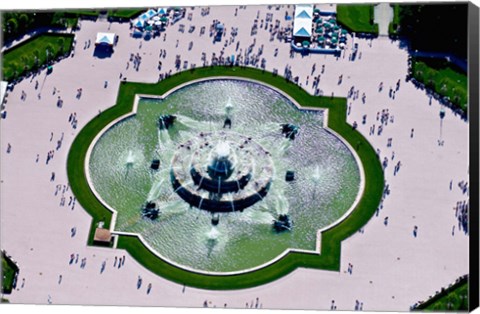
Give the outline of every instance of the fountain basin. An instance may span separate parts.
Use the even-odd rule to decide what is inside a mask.
[[[114,163],[107,170],[106,163],[97,163],[102,167],[92,165],[93,184],[109,205],[118,210],[115,230],[141,234],[143,238],[163,259],[187,269],[223,273],[257,267],[276,259],[290,249],[314,252],[317,246],[317,231],[345,215],[358,190],[358,168],[348,149],[336,136],[323,129],[322,114],[318,111],[300,111],[287,100],[276,92],[261,85],[233,80],[203,82],[183,88],[164,100],[141,99],[135,116],[114,126],[106,132],[93,151],[92,161],[103,155],[110,160],[123,159],[119,154],[133,145],[143,150],[133,149],[136,155],[147,161],[160,156],[160,168],[158,172],[144,171],[145,166],[137,158],[128,176],[128,182],[124,182],[124,173],[119,173]],[[234,98],[236,118],[232,131],[241,134],[243,139],[257,141],[273,163],[272,170],[258,164],[256,155],[247,162],[242,162],[235,149],[231,161],[235,171],[221,180],[215,181],[208,172],[209,154],[205,153],[197,162],[188,157],[194,156],[196,142],[192,140],[201,132],[218,133],[222,130],[224,103],[228,97]],[[202,228],[211,226],[211,212],[191,205],[178,192],[183,192],[203,209],[199,202],[211,199],[207,190],[198,188],[191,175],[192,166],[207,179],[222,183],[234,181],[237,171],[259,175],[265,170],[281,174],[276,180],[273,174],[270,184],[249,179],[243,192],[250,193],[248,185],[257,183],[259,188],[252,198],[235,199],[231,193],[220,193],[223,197],[213,199],[221,217],[215,245],[205,252],[208,229]],[[154,195],[161,214],[154,223],[135,218],[146,195]],[[284,209],[291,211],[295,224],[295,230],[272,238],[272,222]],[[293,142],[278,131],[279,125],[286,122],[300,126],[302,131]],[[156,120],[160,114],[174,114],[178,117],[169,130],[158,131]],[[288,169],[296,170],[296,183],[286,184],[283,176]],[[313,184],[312,173],[318,165],[322,178]],[[171,162],[182,162],[181,172],[175,173],[176,183],[172,182],[172,172],[180,171]],[[278,205],[276,199],[283,194],[287,205]],[[180,144],[187,155],[177,154]],[[192,106],[191,101],[209,104]],[[232,140],[228,143],[232,148],[237,141]],[[266,188],[266,195],[261,189],[264,183]],[[236,207],[244,209],[230,213]],[[237,199],[247,204],[236,204]],[[218,101],[212,102],[212,93]],[[329,208],[329,212],[323,212],[322,208]],[[217,142],[213,141],[210,146],[215,147]],[[241,164],[251,164],[250,169]],[[239,256],[237,252],[249,252]],[[341,197],[336,197],[341,189]]]
[[[250,137],[234,132],[219,131],[214,133],[201,133],[184,143],[179,145],[172,161],[171,172],[171,180],[174,191],[191,206],[212,212],[221,212],[242,211],[260,201],[267,195],[274,173],[273,161],[268,151]],[[253,159],[257,165],[261,165],[261,172],[253,173]],[[193,185],[185,183],[193,180]]]

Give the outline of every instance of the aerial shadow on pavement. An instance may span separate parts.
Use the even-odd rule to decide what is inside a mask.
[[[93,56],[102,59],[111,57],[113,53],[113,49],[109,48],[101,47],[102,46],[98,46],[94,49]]]

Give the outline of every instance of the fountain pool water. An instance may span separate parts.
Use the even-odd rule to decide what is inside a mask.
[[[358,194],[360,185],[360,171],[354,157],[342,141],[323,128],[323,115],[321,111],[300,111],[288,100],[276,91],[259,84],[235,80],[213,80],[187,86],[171,94],[165,100],[141,99],[138,107],[137,114],[116,124],[105,132],[94,146],[88,167],[93,187],[104,201],[118,212],[115,230],[141,234],[145,241],[163,257],[177,264],[200,271],[227,272],[244,270],[264,264],[275,258],[287,249],[315,250],[317,230],[334,223],[350,208]],[[148,201],[160,211],[156,220],[142,217],[142,209]],[[293,223],[287,231],[277,232],[272,223],[280,217]],[[294,139],[282,134],[282,127],[287,123],[297,129]],[[294,174],[294,180],[287,182],[284,177],[288,170]],[[159,170],[150,169],[152,160],[159,160]],[[226,119],[230,117],[235,117],[226,128]],[[245,203],[248,198],[255,201]],[[185,190],[191,196],[185,197]]]

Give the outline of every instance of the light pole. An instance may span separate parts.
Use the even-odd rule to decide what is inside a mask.
[[[440,119],[440,132],[439,145],[442,146],[443,146],[442,134],[443,126],[443,120],[446,114],[444,106],[442,106],[439,113]]]

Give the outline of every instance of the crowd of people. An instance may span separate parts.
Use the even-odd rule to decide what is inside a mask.
[[[455,215],[458,221],[458,231],[462,231],[466,234],[468,234],[469,228],[468,230],[469,212],[469,203],[468,199],[463,201],[459,201],[457,202],[455,208],[454,206],[455,211]],[[452,236],[454,233],[454,227],[452,230]]]
[[[252,42],[240,42],[237,36],[239,28],[233,27],[227,28],[223,22],[224,31],[221,43],[220,52],[213,52],[209,49],[205,49],[201,54],[203,66],[235,64],[241,66],[250,66],[265,69],[270,59],[276,57],[278,53],[278,47],[272,55],[266,55],[264,44],[257,44],[257,35],[261,32],[269,33],[270,42],[277,41],[282,44],[290,34],[289,26],[279,19],[275,19],[271,13],[266,13],[264,18],[259,12],[251,27]],[[322,77],[325,73],[326,64],[318,65],[321,69],[317,72],[317,63],[313,64],[310,75],[306,77],[293,72],[292,65],[285,62],[284,77],[301,85],[309,86],[310,81],[315,95],[324,94],[320,87]],[[367,114],[363,115],[360,123],[369,126],[368,136],[382,136],[386,126],[395,122],[393,112],[388,106],[377,112],[375,121],[369,124],[374,118],[368,119]],[[388,155],[383,157],[379,147],[377,153],[385,169],[397,157],[392,175],[396,176],[399,172],[402,164],[392,149],[394,141],[397,147],[398,143],[396,135],[386,138]],[[458,201],[455,207],[455,214],[458,220],[458,229],[468,234],[468,200]],[[69,188],[68,184],[55,184],[55,196],[60,196],[60,207],[67,206],[73,210],[75,206],[76,200],[73,194],[68,196]],[[353,101],[360,100],[359,104],[367,106],[373,96],[369,95],[354,86],[348,91],[348,97],[350,101],[347,112],[350,116]],[[158,63],[158,79],[162,80],[172,75],[171,65],[166,62],[167,50],[162,48],[159,52]],[[175,53],[175,69],[179,71],[196,67],[196,61],[187,58],[179,48]],[[50,138],[53,147],[47,151],[46,165],[54,158],[55,152],[61,149],[64,137],[62,132],[61,137],[55,142],[53,131]],[[142,59],[141,53],[132,53],[126,63],[126,70],[129,70],[130,62],[135,71],[139,72]],[[71,253],[69,265],[80,263],[80,268],[86,268],[87,262],[87,257],[80,258],[79,254]],[[389,99],[394,100],[399,97],[400,85],[400,79],[394,86],[390,87],[388,92]],[[114,256],[113,268],[120,269],[125,264],[125,256],[121,257]],[[73,129],[77,129],[77,112],[72,112],[69,116],[68,121]],[[256,301],[246,302],[245,308],[261,308],[262,305],[257,297]],[[220,21],[214,19],[208,28],[211,37],[215,36],[216,27]],[[383,201],[390,192],[387,182],[381,202],[378,208],[377,213],[383,208]],[[462,182],[458,184],[464,194],[468,194],[468,183]],[[226,49],[233,45],[235,49],[235,57],[227,56]],[[356,300],[354,310],[363,310],[363,302]],[[100,266],[100,274],[107,270],[107,263],[105,259]],[[141,289],[144,279],[139,275],[137,279],[137,289]],[[338,85],[345,84],[346,78],[341,74],[338,78]],[[77,88],[76,98],[80,100],[83,92],[83,88]],[[64,107],[63,99],[58,95],[57,108]],[[210,8],[202,8],[202,16],[208,16]],[[25,102],[28,94],[22,90],[20,99]],[[54,182],[56,178],[54,170],[50,172],[50,181]],[[414,225],[413,230],[414,237],[418,237],[418,226]],[[73,226],[70,230],[72,239],[78,230]],[[353,274],[353,264],[349,263],[347,273]],[[146,291],[148,295],[152,290],[152,284],[148,283]],[[385,226],[389,224],[389,216],[382,218]],[[407,128],[410,132],[410,138],[414,138],[414,128]],[[384,83],[380,82],[378,92],[384,91]],[[88,49],[90,45],[90,40],[85,41],[84,49]],[[338,307],[332,299],[331,309],[334,310]],[[12,152],[12,146],[8,142],[7,153]],[[205,33],[205,27],[201,27],[199,37]],[[208,307],[212,303],[206,300],[203,306]],[[57,95],[59,91],[54,86],[53,95]],[[295,52],[290,50],[290,56],[294,58]],[[108,88],[108,81],[104,81],[104,88]],[[39,88],[38,79],[35,83],[35,89]],[[69,107],[71,103],[67,100],[65,107]],[[63,282],[61,274],[57,283]],[[169,47],[169,56],[172,52],[173,47]],[[235,8],[235,17],[240,11]],[[37,163],[41,154],[36,154]],[[146,50],[139,44],[138,49]],[[353,125],[357,127],[358,123],[354,120]],[[166,32],[162,39],[166,41]],[[120,79],[125,79],[121,72]],[[193,42],[188,47],[192,49]],[[451,232],[454,233],[455,225]]]
[[[261,302],[260,301],[259,297],[256,297],[255,300],[251,300],[250,302],[246,302],[245,304],[245,308],[248,309],[259,309],[263,308],[263,303]],[[203,305],[204,308],[208,308],[208,307],[212,308],[216,308],[218,307],[217,304],[213,303],[213,301],[208,300],[204,300]],[[228,304],[227,303],[223,303],[223,308],[227,308]]]
[[[238,27],[230,27],[230,33],[224,23],[215,19],[207,26],[200,27],[199,35],[200,39],[204,34],[207,27],[213,44],[220,42],[224,43],[222,48],[218,53],[212,52],[209,61],[206,52],[201,53],[202,56],[203,66],[214,65],[224,65],[233,64],[239,66],[253,66],[259,68],[266,69],[267,57],[263,55],[263,44],[256,49],[256,36],[260,30],[268,33],[270,37],[270,43],[276,39],[283,44],[287,37],[291,35],[291,20],[284,23],[279,19],[274,19],[273,13],[266,13],[264,18],[261,17],[260,11],[258,11],[257,16],[252,25],[252,34],[253,42],[244,48],[242,48],[240,42],[235,38],[238,34]],[[178,71],[195,68],[196,64],[184,58],[183,54],[177,54],[175,61],[175,69]],[[127,71],[129,67],[129,62],[134,62],[135,68],[138,71],[140,55],[136,55],[132,54],[127,64]],[[162,72],[162,61],[159,59],[159,81],[171,75],[171,71]],[[236,45],[235,52],[235,56],[225,55],[226,48],[234,44]],[[209,14],[211,8],[201,8],[201,16],[204,17]],[[185,24],[179,24],[178,33],[185,34]],[[166,50],[160,49],[160,58],[166,59]],[[235,9],[235,16],[239,15],[239,10],[245,9],[244,5]],[[195,25],[191,25],[189,29],[188,34],[195,32]],[[193,48],[194,41],[189,41],[188,52]],[[193,21],[191,12],[188,16],[188,20]],[[174,47],[179,48],[179,40],[177,40]],[[165,32],[162,37],[165,42],[167,33]],[[142,41],[140,41],[139,50],[142,46]],[[280,6],[274,8],[279,11]],[[284,13],[288,16],[288,10]],[[276,48],[275,57],[278,52]],[[273,7],[268,8],[273,10]]]

